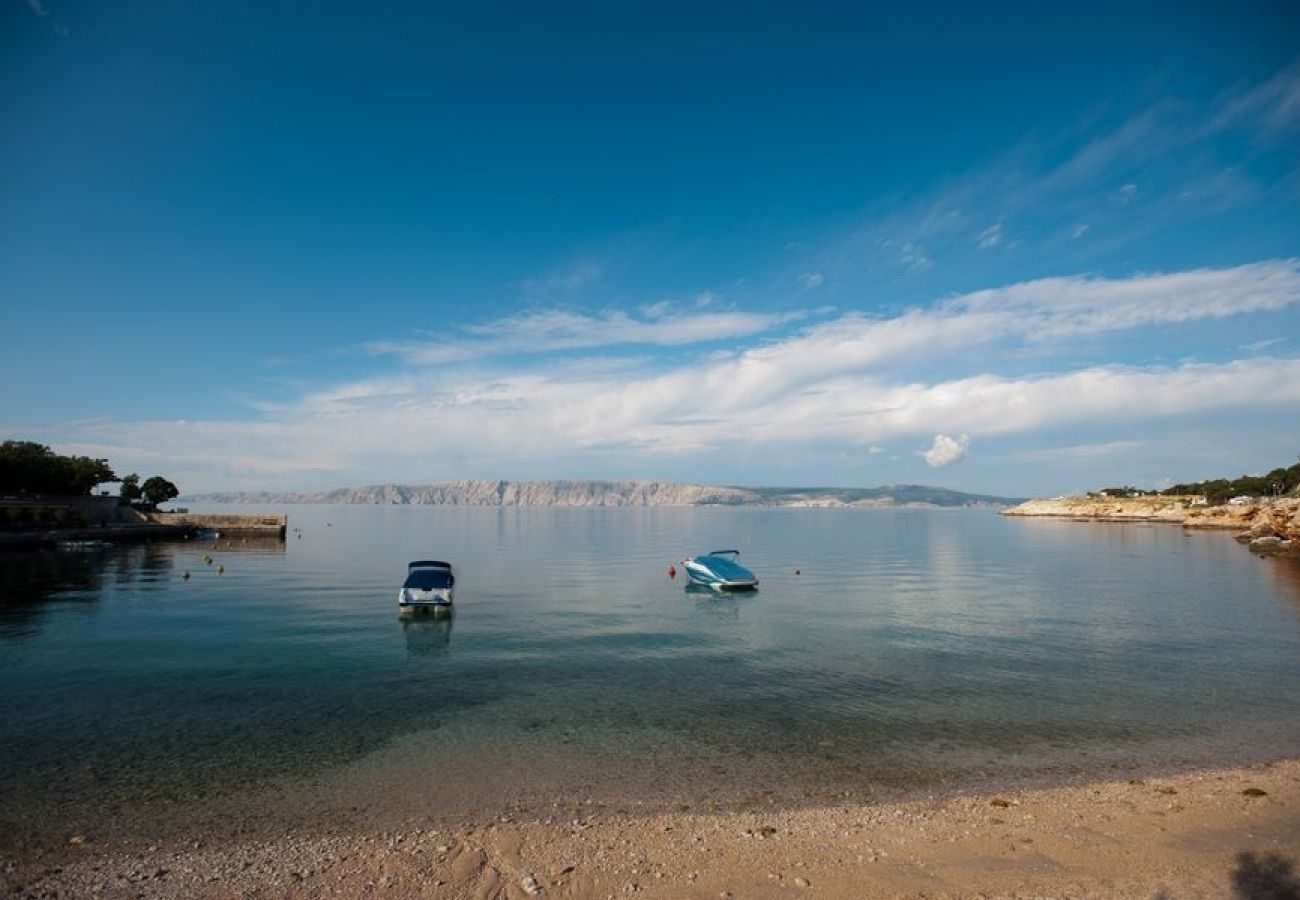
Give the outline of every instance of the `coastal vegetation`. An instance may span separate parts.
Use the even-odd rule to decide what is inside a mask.
[[[46,495],[80,496],[89,494],[97,485],[120,481],[109,465],[107,460],[82,456],[66,456],[54,453],[48,446],[28,441],[6,440],[0,447],[0,493],[10,494],[23,493]]]
[[[1204,496],[1209,505],[1220,505],[1235,497],[1265,498],[1290,496],[1300,494],[1300,463],[1287,467],[1278,467],[1263,475],[1241,475],[1233,479],[1223,478],[1176,484],[1162,490],[1146,489],[1133,486],[1110,487],[1088,492],[1087,497],[1118,498],[1136,498],[1161,495],[1171,497]]]
[[[1235,496],[1268,497],[1287,496],[1300,491],[1300,462],[1285,468],[1276,468],[1263,475],[1241,475],[1234,479],[1221,478],[1198,482],[1176,484],[1161,492],[1166,495],[1204,495],[1211,504],[1223,503]]]
[[[30,495],[45,497],[80,497],[89,495],[100,485],[120,482],[120,503],[151,508],[179,496],[179,490],[173,482],[159,475],[151,476],[142,483],[135,472],[123,477],[115,474],[107,459],[57,454],[48,446],[31,441],[7,440],[0,444],[0,494],[21,496]]]

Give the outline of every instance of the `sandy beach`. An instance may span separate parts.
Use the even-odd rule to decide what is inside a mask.
[[[67,843],[4,860],[2,885],[11,897],[246,897],[607,898],[634,895],[659,898],[910,897],[1295,897],[1300,886],[1294,867],[1300,856],[1300,759],[1264,765],[996,792],[921,794],[895,801],[853,796],[809,806],[710,812],[679,808],[639,814],[578,797],[557,800],[545,814],[510,806],[449,822],[433,812],[380,826],[361,817],[348,821],[321,819],[269,829],[247,825],[115,840],[112,833],[69,836]]]

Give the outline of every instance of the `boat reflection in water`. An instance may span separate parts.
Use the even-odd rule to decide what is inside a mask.
[[[454,618],[450,608],[431,608],[429,609],[404,609],[399,615],[399,619],[406,644],[408,654],[422,656],[441,656],[449,653],[451,634]]]

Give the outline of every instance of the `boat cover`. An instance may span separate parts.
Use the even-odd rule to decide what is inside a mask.
[[[717,576],[726,581],[740,581],[753,580],[755,577],[753,573],[741,566],[730,557],[710,554],[704,556],[696,557],[696,562],[705,566]]]
[[[454,577],[448,569],[427,567],[411,569],[403,587],[409,589],[416,589],[425,591],[448,588],[454,586]]]

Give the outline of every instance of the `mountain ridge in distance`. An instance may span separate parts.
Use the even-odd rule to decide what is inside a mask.
[[[1008,507],[1022,502],[1023,498],[1008,498],[920,485],[888,485],[871,488],[816,487],[750,487],[641,480],[610,481],[548,480],[454,480],[421,485],[381,484],[316,492],[211,492],[185,495],[179,499],[186,502],[234,503],[496,506],[637,507],[674,506],[863,507]]]

